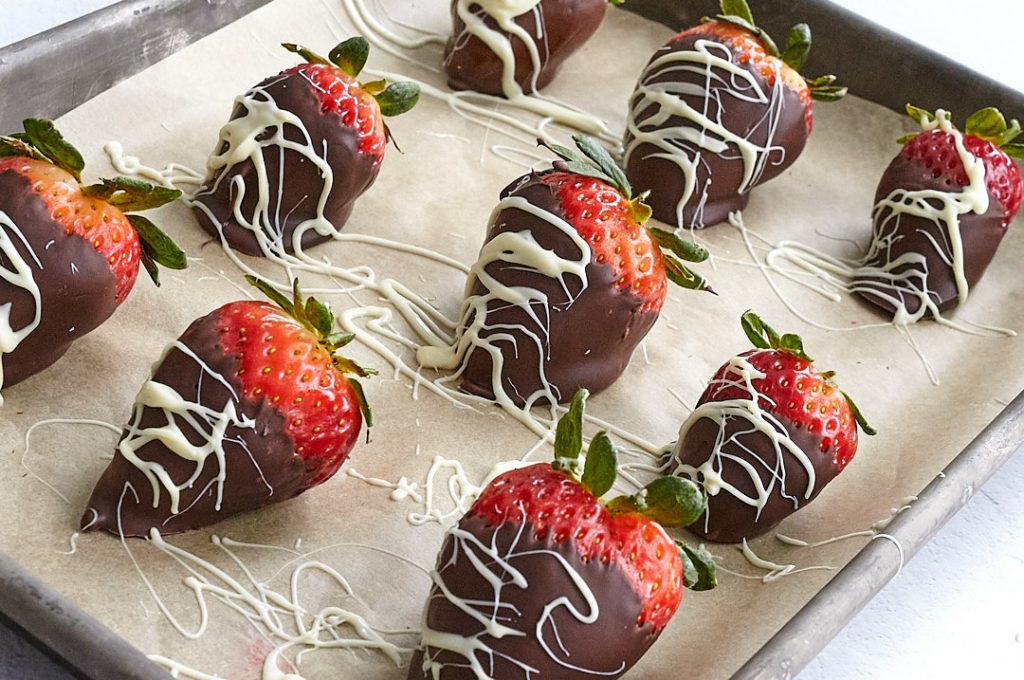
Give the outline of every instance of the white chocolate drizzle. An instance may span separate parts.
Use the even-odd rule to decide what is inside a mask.
[[[627,119],[627,130],[632,139],[624,151],[624,165],[628,165],[632,156],[641,145],[648,144],[660,150],[646,157],[664,159],[677,165],[683,177],[683,191],[676,208],[676,226],[683,229],[683,208],[692,203],[697,206],[693,222],[700,227],[703,223],[703,209],[707,201],[711,178],[701,187],[697,181],[698,168],[708,163],[703,154],[725,156],[733,146],[739,153],[744,169],[738,193],[744,193],[757,184],[769,163],[777,165],[785,162],[786,150],[774,141],[784,105],[782,78],[777,72],[772,90],[766,92],[752,73],[734,61],[733,52],[728,46],[710,39],[699,39],[692,50],[669,51],[654,58],[641,75]],[[743,135],[730,130],[721,119],[721,112],[730,99],[767,105],[766,116]],[[704,78],[703,87],[670,79],[658,82],[668,72],[694,73]],[[760,129],[766,129],[767,141],[762,146],[749,139]],[[700,107],[691,106],[683,96],[704,97]],[[673,117],[682,119],[690,124],[666,125]],[[717,118],[712,119],[709,111],[718,108]]]
[[[27,474],[38,481],[55,494],[68,506],[72,504],[66,495],[28,466],[27,459],[31,449],[31,437],[38,428],[53,425],[79,425],[100,427],[112,432],[116,435],[121,434],[121,429],[115,425],[102,421],[91,419],[67,418],[51,418],[38,421],[27,429],[24,436],[24,446],[20,460],[20,464]],[[70,540],[71,550],[67,554],[74,554],[74,537]]]
[[[39,258],[30,246],[22,231],[5,212],[0,211],[0,278],[4,282],[27,292],[32,297],[35,309],[32,321],[20,329],[14,329],[11,320],[13,303],[9,301],[0,304],[0,392],[3,387],[3,355],[13,352],[40,324],[43,312],[40,289],[32,270],[32,266],[22,256],[18,250],[17,243],[21,244],[27,251],[36,268],[41,272],[43,268]],[[3,406],[3,397],[0,393],[0,406]]]
[[[718,401],[710,401],[698,406],[680,428],[676,453],[682,449],[687,433],[699,420],[708,419],[717,425],[719,434],[706,461],[699,465],[676,464],[672,474],[682,474],[702,485],[710,497],[724,491],[755,510],[755,522],[774,493],[788,500],[797,510],[802,500],[811,499],[816,487],[816,472],[810,459],[792,439],[783,423],[771,413],[762,409],[759,400],[767,398],[759,394],[752,381],[764,378],[765,374],[755,368],[749,358],[736,356],[728,361],[725,375],[720,379],[712,380],[710,387],[737,387],[747,392],[747,397]],[[755,491],[755,496],[748,495],[724,478],[722,472],[726,463],[738,466],[748,474]],[[795,458],[806,472],[808,480],[804,490],[791,489],[787,486],[786,457]],[[753,450],[743,444],[743,438],[756,434],[767,440],[775,460],[764,460]],[[729,422],[741,420],[749,423],[749,428],[739,429],[726,440],[725,433]],[[706,531],[711,519],[710,507],[704,518]],[[764,471],[770,472],[767,483],[761,478]]]
[[[164,356],[171,350],[179,351],[195,361],[202,371],[197,390],[197,401],[190,401],[168,386],[150,379],[141,388],[136,399],[134,414],[117,449],[126,460],[140,470],[151,484],[154,509],[159,506],[162,490],[168,494],[171,514],[176,515],[189,509],[180,507],[181,491],[192,488],[202,474],[211,456],[215,458],[219,471],[210,483],[216,485],[216,509],[220,511],[226,479],[227,444],[233,444],[242,450],[259,470],[259,462],[253,457],[244,439],[227,437],[228,428],[255,429],[255,420],[238,413],[239,395],[225,377],[215,371],[179,339],[169,346]],[[151,442],[156,442],[183,459],[195,463],[195,469],[188,479],[176,483],[161,464],[139,457],[138,451]],[[228,390],[230,397],[219,407],[202,404],[202,386],[205,379],[217,381]],[[162,411],[165,423],[156,427],[142,427],[141,423],[147,408]],[[193,443],[189,438],[190,433],[202,439],[200,444]],[[270,494],[274,490],[260,472]],[[197,502],[204,494],[200,493],[196,497]]]

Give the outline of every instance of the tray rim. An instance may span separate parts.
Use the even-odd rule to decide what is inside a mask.
[[[911,508],[897,516],[884,532],[901,547],[897,551],[890,541],[871,541],[731,676],[733,680],[792,679],[909,561],[973,496],[976,491],[1024,444],[1024,390],[921,491]],[[100,87],[77,92],[35,114],[56,118],[116,84],[216,30],[262,7],[273,0],[172,0],[121,0],[111,5],[47,31],[0,48],[0,91],[10,91],[12,82],[46,70],[55,46],[74,46],[81,50],[100,45],[112,31],[135,30],[131,43],[142,47],[142,58],[123,64],[96,80]],[[172,676],[73,602],[0,552],[0,610],[54,653],[95,679],[115,677],[162,680]],[[770,5],[781,14],[818,12],[896,44],[904,52],[970,80],[975,92],[991,101],[1013,101],[1024,110],[1024,94],[956,64],[941,55],[826,0],[782,0]],[[186,41],[166,39],[169,31],[154,27],[138,31],[139,20],[155,12],[186,14],[199,8],[215,12],[193,27]],[[683,7],[664,8],[666,0],[631,0],[634,11],[667,24],[666,17],[687,16]],[[17,125],[21,117],[6,110],[0,100],[0,130]],[[901,105],[870,92],[865,98],[898,110]],[[765,10],[757,7],[771,0],[752,0],[759,17]],[[44,87],[60,88],[59,79],[42,83]],[[60,55],[61,63],[68,63],[67,54]]]

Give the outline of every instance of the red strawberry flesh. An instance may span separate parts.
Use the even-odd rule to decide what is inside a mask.
[[[359,149],[363,154],[375,157],[376,165],[382,161],[387,141],[382,117],[376,100],[362,89],[356,79],[336,67],[323,64],[313,64],[305,63],[284,71],[284,75],[300,74],[310,82],[321,104],[321,112],[326,115],[331,114],[339,116],[343,125],[355,131],[359,140]]]
[[[641,312],[659,312],[668,293],[661,250],[653,243],[647,230],[633,215],[629,201],[616,190],[601,180],[565,172],[554,172],[542,176],[541,181],[557,190],[564,217],[589,244],[594,262],[612,267],[614,274],[616,287],[623,292],[629,292],[643,301]]]
[[[294,440],[296,453],[305,460],[312,475],[307,483],[307,488],[317,485],[333,475],[344,461],[358,438],[362,423],[358,401],[351,385],[335,368],[327,351],[312,334],[279,308],[267,302],[238,302],[222,307],[217,324],[221,345],[226,353],[240,355],[237,377],[245,399],[254,402],[264,400],[284,416],[286,433]]]

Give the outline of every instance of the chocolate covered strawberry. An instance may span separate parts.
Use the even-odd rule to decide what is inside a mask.
[[[419,86],[410,82],[388,83],[383,79],[360,83],[357,79],[367,60],[369,45],[363,37],[353,37],[333,48],[328,60],[300,46],[285,44],[285,48],[302,56],[307,61],[263,81],[238,98],[229,123],[221,129],[219,144],[208,162],[208,177],[195,198],[195,214],[204,229],[235,250],[251,255],[269,256],[290,253],[330,240],[345,224],[357,198],[371,186],[379,172],[390,132],[383,118],[407,112],[418,100]]]
[[[866,434],[875,435],[850,398],[833,383],[833,372],[819,372],[805,352],[800,337],[789,334],[780,336],[751,311],[742,316],[743,329],[755,348],[729,360],[715,373],[690,417],[683,423],[668,469],[702,484],[708,495],[707,512],[689,529],[704,538],[718,542],[738,542],[761,535],[814,498],[854,457],[858,444],[858,425]]]
[[[373,424],[357,378],[371,373],[337,353],[353,336],[334,331],[334,317],[327,307],[313,298],[303,299],[296,281],[291,300],[262,280],[246,277],[274,302],[244,301],[229,303],[194,321],[167,349],[138,395],[133,414],[118,445],[115,456],[97,484],[82,519],[83,529],[100,529],[127,536],[146,536],[152,528],[169,534],[208,525],[239,512],[286,500],[328,480],[340,468],[355,444],[364,421]]]
[[[685,526],[703,512],[704,498],[696,484],[674,477],[660,478],[636,495],[601,501],[616,480],[616,449],[603,431],[591,440],[585,462],[578,460],[582,443],[582,412],[585,393],[579,393],[558,425],[554,464],[540,463],[502,474],[488,485],[458,525],[448,531],[432,576],[433,586],[423,614],[421,645],[410,666],[408,680],[475,680],[480,678],[572,680],[597,677],[616,678],[627,672],[655,641],[678,609],[684,587],[702,591],[715,586],[715,567],[708,554],[673,542],[662,526]]]
[[[158,284],[157,264],[179,270],[186,266],[186,257],[179,248],[147,218],[130,212],[153,209],[180,197],[180,192],[121,177],[90,185],[82,184],[83,159],[77,150],[64,139],[49,120],[26,119],[23,132],[0,137],[0,387],[13,385],[58,361],[74,341],[100,326],[128,296],[134,285],[141,263]]]
[[[452,36],[446,47],[444,64],[450,87],[457,90],[469,90],[512,98],[523,93],[533,93],[549,84],[567,58],[576,51],[596,32],[604,17],[609,0],[453,0],[451,7],[453,26]],[[622,0],[610,0],[619,5]]]
[[[908,114],[920,123],[922,132],[900,139],[904,146],[882,176],[876,192],[873,214],[873,236],[871,246],[854,279],[854,289],[869,301],[907,321],[915,321],[961,305],[985,271],[1022,202],[1022,173],[1011,157],[1024,158],[1024,145],[1012,142],[1022,131],[1016,119],[1008,126],[1002,114],[994,108],[983,109],[970,116],[962,133],[953,126],[947,112],[941,110],[933,114],[908,105]]]
[[[470,274],[461,322],[454,345],[444,350],[424,347],[418,354],[421,365],[455,370],[463,390],[505,403],[526,404],[565,402],[579,389],[603,390],[617,379],[660,313],[670,281],[686,288],[709,290],[704,280],[676,259],[700,262],[708,257],[704,248],[646,224],[650,213],[641,196],[635,198],[625,177],[606,152],[591,139],[579,135],[575,139],[582,155],[561,146],[550,147],[562,158],[550,171],[522,176],[503,191],[479,257]]]
[[[835,101],[843,96],[847,88],[835,86],[833,75],[807,80],[799,74],[811,46],[811,31],[805,23],[791,28],[783,51],[756,24],[745,0],[722,0],[722,14],[677,35],[654,54],[641,76],[631,100],[624,143],[626,175],[638,190],[650,191],[654,217],[679,228],[699,228],[723,222],[731,212],[745,208],[752,188],[779,175],[800,156],[812,128],[812,100]]]

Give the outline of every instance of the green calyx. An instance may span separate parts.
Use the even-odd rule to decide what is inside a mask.
[[[712,556],[703,546],[695,549],[679,541],[676,541],[683,567],[684,586],[689,590],[698,591],[705,591],[714,589],[717,585],[717,568]]]
[[[610,491],[617,477],[617,448],[605,431],[600,432],[591,439],[581,473],[579,459],[583,444],[583,417],[588,391],[582,388],[575,395],[567,411],[561,418],[556,427],[554,467],[578,477],[580,484],[598,499]],[[702,489],[692,482],[675,476],[658,478],[636,494],[614,498],[605,505],[610,513],[637,513],[667,527],[686,526],[696,520],[706,509],[706,497]]]
[[[124,177],[112,179],[101,179],[99,183],[80,187],[84,196],[101,200],[121,210],[138,235],[141,246],[141,261],[153,282],[159,286],[159,266],[181,271],[187,267],[186,255],[169,236],[144,216],[126,213],[153,209],[174,201],[181,197],[180,191]],[[82,156],[76,148],[64,139],[51,121],[43,119],[28,119],[23,122],[24,131],[0,137],[0,157],[26,157],[52,164],[69,173],[80,183],[85,164]]]
[[[722,0],[721,5],[722,13],[713,17],[705,18],[704,21],[719,21],[737,26],[753,34],[762,44],[769,55],[779,58],[798,73],[803,68],[812,47],[812,37],[810,27],[804,23],[795,24],[788,32],[785,49],[781,50],[767,32],[757,26],[749,6],[745,0]],[[812,79],[805,78],[811,96],[814,100],[824,102],[835,102],[847,94],[848,88],[834,85],[835,76],[827,75]]]
[[[741,316],[741,325],[747,337],[756,348],[763,349],[772,349],[786,353],[813,364],[813,359],[805,353],[801,337],[794,334],[779,335],[773,328],[766,323],[753,311],[749,310]],[[868,423],[850,396],[840,390],[858,424],[865,434],[872,436],[877,433]],[[836,372],[826,371],[820,375],[831,385],[836,386],[831,382]]]
[[[369,440],[369,430],[373,425],[373,415],[364,393],[361,383],[356,378],[348,376],[366,377],[378,374],[375,369],[364,367],[337,352],[356,338],[354,334],[335,330],[335,318],[329,306],[312,297],[304,298],[297,278],[292,281],[292,298],[287,297],[267,281],[252,275],[245,275],[246,281],[261,292],[314,336],[331,357],[334,366],[353,388],[362,414],[367,426],[367,440]]]
[[[1022,132],[1021,124],[1015,119],[1011,119],[1009,125],[1001,112],[993,107],[987,107],[973,113],[968,117],[964,129],[965,134],[983,139],[1002,149],[1007,155],[1015,158],[1024,159],[1024,144],[1013,142]],[[907,114],[923,127],[933,125],[938,115],[907,103],[906,108]],[[918,135],[912,134],[902,137],[898,140],[900,144],[905,144]]]
[[[331,50],[327,59],[302,46],[290,43],[282,43],[283,48],[299,55],[309,63],[336,67],[353,78],[357,78],[365,66],[369,53],[369,42],[363,36],[355,36],[340,43]],[[394,117],[409,111],[417,104],[420,94],[420,85],[414,82],[402,82],[388,83],[386,79],[358,83],[360,88],[376,100],[383,117]],[[394,139],[386,123],[384,129],[388,141],[394,143]]]
[[[538,140],[539,145],[547,148],[560,157],[561,161],[554,164],[554,169],[597,179],[611,186],[629,201],[633,219],[640,225],[646,225],[652,214],[652,209],[644,202],[650,192],[645,192],[636,197],[632,196],[632,188],[625,174],[604,147],[588,136],[577,134],[572,138],[580,152],[555,144],[550,144],[543,140]],[[685,240],[668,231],[647,226],[648,231],[655,242],[662,250],[667,279],[684,288],[714,293],[704,278],[687,267],[681,261],[699,263],[708,259],[709,253],[705,248],[691,241]]]

